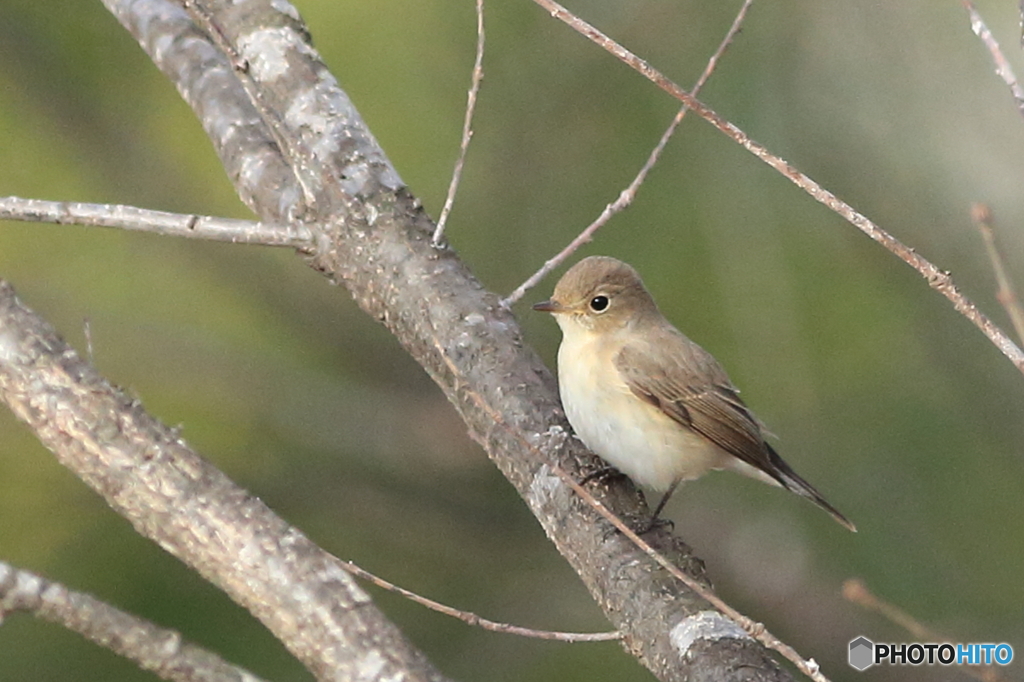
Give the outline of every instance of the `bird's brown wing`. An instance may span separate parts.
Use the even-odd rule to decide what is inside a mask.
[[[634,395],[656,407],[684,427],[689,428],[747,464],[765,473],[785,488],[809,499],[824,509],[849,530],[856,531],[855,526],[785,462],[765,440],[761,424],[745,405],[723,369],[712,356],[680,333],[674,331],[652,332],[641,342],[628,344],[615,356],[614,363],[621,377]]]
[[[651,348],[646,345],[628,344],[616,355],[615,366],[631,391],[638,397],[656,407],[683,426],[691,429],[742,461],[763,471],[782,483],[759,423],[742,401],[722,368],[712,356],[684,336],[672,334],[660,339],[652,339]]]

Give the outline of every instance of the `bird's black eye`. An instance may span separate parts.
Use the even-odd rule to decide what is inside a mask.
[[[609,298],[603,295],[599,295],[592,298],[589,303],[589,306],[592,311],[599,313],[607,309],[609,302]]]

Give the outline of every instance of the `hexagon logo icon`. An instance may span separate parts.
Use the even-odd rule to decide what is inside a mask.
[[[863,636],[860,636],[849,643],[849,648],[848,661],[850,666],[861,672],[874,664],[873,655],[874,643]]]

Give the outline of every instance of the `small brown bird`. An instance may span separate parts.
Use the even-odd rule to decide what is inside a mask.
[[[579,437],[590,449],[637,483],[665,493],[652,518],[652,524],[680,482],[695,479],[712,469],[728,469],[786,489],[813,501],[849,530],[856,531],[855,526],[791,468],[766,441],[764,426],[743,402],[720,364],[707,352],[676,329],[661,314],[636,271],[626,263],[609,257],[589,257],[576,264],[558,281],[551,299],[534,305],[533,309],[553,313],[564,335],[558,353],[558,374],[561,397],[567,418]]]

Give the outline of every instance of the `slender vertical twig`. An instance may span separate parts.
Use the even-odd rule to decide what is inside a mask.
[[[973,221],[981,234],[989,256],[997,283],[996,297],[1009,316],[1019,340],[1024,341],[1024,312],[1016,295],[1014,286],[1006,269],[1000,252],[996,243],[994,231],[992,227],[992,216],[987,204],[976,203],[972,207],[971,213]]]
[[[476,0],[477,26],[477,40],[475,64],[472,73],[471,87],[468,93],[464,124],[459,154],[453,172],[447,196],[432,237],[432,244],[436,247],[440,245],[448,217],[450,213],[459,184],[469,144],[473,135],[472,124],[478,94],[483,77],[482,61],[485,47],[484,16],[484,9],[483,0]]]
[[[991,213],[985,204],[973,204],[971,215],[985,243],[997,282],[997,299],[1007,312],[1013,325],[1019,341],[1024,341],[1024,315],[996,244],[993,230],[991,226]],[[976,9],[971,0],[962,0],[962,3],[969,13],[972,31],[980,38],[989,51],[995,66],[995,72],[1009,88],[1020,113],[1024,116],[1024,92],[1011,67],[994,36]],[[1024,0],[1021,1],[1021,17],[1024,22]],[[1024,35],[1022,35],[1022,45],[1024,45]]]
[[[590,241],[595,233],[615,215],[631,205],[639,188],[660,157],[669,140],[689,110],[689,106],[684,103],[650,154],[647,161],[627,188],[623,190],[615,201],[607,205],[600,215],[563,249],[548,261],[501,302],[507,307],[521,299],[523,295],[562,263],[581,246]],[[719,60],[742,26],[749,8],[754,0],[745,0],[727,33],[712,56],[691,92],[694,97],[698,94],[715,69]]]

